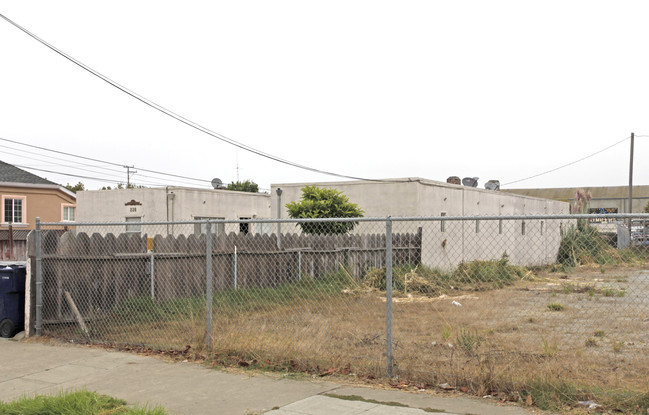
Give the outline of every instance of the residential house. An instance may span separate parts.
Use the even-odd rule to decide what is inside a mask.
[[[25,260],[25,250],[27,234],[31,230],[35,229],[35,221],[38,216],[44,222],[75,221],[76,201],[75,194],[64,187],[5,162],[0,161],[0,260],[10,261],[15,260]]]

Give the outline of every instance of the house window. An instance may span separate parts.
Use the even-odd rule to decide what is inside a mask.
[[[140,217],[127,217],[126,220],[127,223],[126,228],[126,233],[135,233],[140,234],[141,232],[141,226],[142,218]]]
[[[249,223],[241,222],[239,224],[239,229],[240,233],[247,234],[249,233],[249,229],[250,229],[249,225],[251,225]],[[252,218],[248,217],[241,217],[240,220],[249,220]]]
[[[65,221],[75,221],[76,207],[72,205],[63,205],[62,208],[62,220]]]
[[[7,196],[3,198],[3,222],[8,223],[25,223],[24,219],[25,205],[25,197]]]
[[[211,231],[212,235],[216,234],[217,236],[225,233],[225,223],[211,223]],[[206,234],[206,223],[198,223],[194,225],[194,235]],[[194,217],[194,220],[198,221],[215,220],[223,220],[226,218],[218,217]]]

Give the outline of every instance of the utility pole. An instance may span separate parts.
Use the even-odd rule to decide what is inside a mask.
[[[237,182],[241,181],[240,180],[240,176],[239,175],[240,169],[238,161],[238,153],[236,156],[236,170]]]
[[[127,169],[127,184],[126,189],[130,188],[130,181],[131,175],[137,173],[137,171],[135,170],[131,172],[130,168],[131,169],[135,167],[133,166],[122,166]]]
[[[634,134],[632,131],[631,135],[630,146],[630,153],[629,176],[629,188],[628,209],[628,213],[632,213],[633,186],[633,170],[634,148]],[[632,229],[632,220],[630,217],[628,221],[629,237],[629,245],[632,241],[631,238],[632,232],[631,227]]]

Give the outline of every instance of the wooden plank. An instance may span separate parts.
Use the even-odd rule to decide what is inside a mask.
[[[89,332],[82,316],[77,307],[70,294],[69,291],[64,291],[64,294],[69,306],[73,313],[82,331],[84,332],[86,339],[90,339]]]

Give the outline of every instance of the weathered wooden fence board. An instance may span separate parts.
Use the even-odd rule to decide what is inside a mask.
[[[73,322],[74,316],[63,295],[68,291],[83,318],[94,318],[102,315],[129,299],[153,295],[155,300],[160,301],[204,295],[206,284],[206,252],[205,235],[154,236],[153,241],[153,252],[147,252],[147,236],[124,234],[106,236],[43,231],[43,322]],[[275,235],[247,235],[231,233],[227,235],[212,235],[212,279],[214,292],[230,289],[271,287],[290,282],[295,282],[306,275],[317,279],[343,269],[354,278],[359,279],[370,269],[385,266],[385,234],[337,235],[282,234],[282,250],[278,249]],[[395,265],[421,263],[421,228],[417,234],[393,234],[393,261]]]

